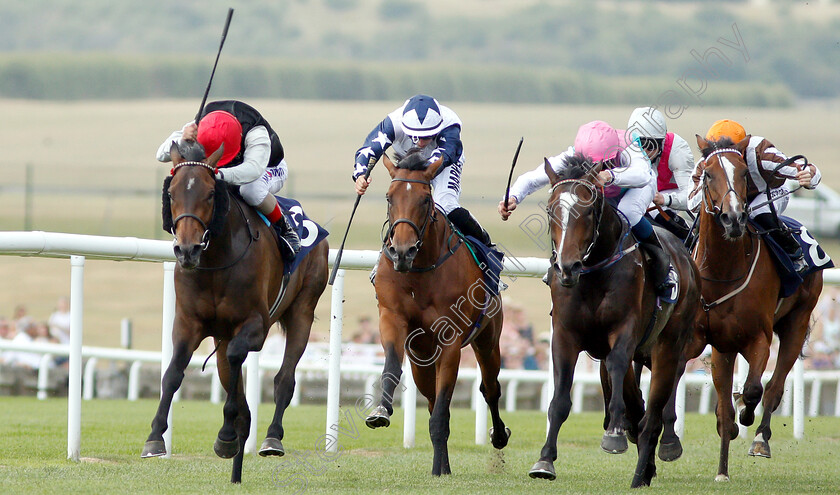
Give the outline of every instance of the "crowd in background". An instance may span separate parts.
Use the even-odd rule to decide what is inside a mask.
[[[58,299],[55,309],[46,320],[37,319],[29,315],[26,305],[22,304],[15,306],[11,317],[0,316],[0,341],[10,341],[16,343],[44,342],[49,343],[68,344],[70,336],[70,323],[69,298],[63,296]],[[0,364],[34,370],[38,370],[42,364],[42,355],[37,353],[13,350],[0,350]],[[67,361],[67,357],[58,357],[47,363],[51,367],[64,365]]]

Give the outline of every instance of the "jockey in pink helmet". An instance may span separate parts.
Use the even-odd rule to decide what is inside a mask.
[[[670,265],[670,257],[662,248],[650,222],[645,217],[645,213],[656,192],[656,179],[652,172],[650,162],[639,146],[631,146],[625,139],[625,132],[614,128],[604,121],[594,121],[583,125],[579,128],[573,145],[561,154],[548,158],[550,164],[557,173],[565,166],[567,159],[576,154],[581,154],[596,163],[604,162],[606,166],[597,177],[598,184],[604,186],[608,201],[618,209],[628,221],[636,237],[652,258],[654,285],[660,295],[667,296],[676,285],[675,271]],[[501,200],[498,209],[503,220],[508,220],[513,210],[529,195],[550,183],[542,164],[537,168],[518,177],[511,187],[507,206]]]

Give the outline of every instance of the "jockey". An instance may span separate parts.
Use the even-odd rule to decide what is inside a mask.
[[[773,238],[791,258],[797,272],[802,273],[808,268],[802,249],[790,230],[783,226],[768,204],[760,205],[767,201],[766,191],[769,190],[777,216],[783,213],[788,204],[790,191],[785,183],[786,179],[794,178],[805,188],[814,189],[821,181],[821,173],[815,165],[810,163],[801,170],[793,164],[783,167],[774,174],[773,170],[788,158],[765,138],[760,136],[749,136],[749,141],[744,157],[749,169],[747,176],[747,197],[749,217]],[[733,120],[723,119],[715,122],[707,132],[706,141],[716,141],[722,138],[728,138],[735,144],[748,137],[743,126]],[[705,162],[701,159],[697,164],[692,177],[694,185],[693,191],[689,194],[688,207],[695,212],[702,202],[701,183]]]
[[[691,176],[694,166],[693,154],[687,141],[675,133],[667,132],[667,125],[663,114],[657,109],[650,107],[639,107],[632,112],[627,125],[627,141],[633,143],[637,138],[649,158],[656,176],[657,191],[652,202],[663,208],[685,211],[687,207],[687,196],[691,189]]]
[[[169,152],[172,141],[198,140],[209,156],[224,143],[224,151],[217,165],[216,178],[239,187],[239,192],[245,201],[265,216],[271,224],[278,228],[281,240],[293,256],[300,251],[300,240],[291,222],[283,212],[274,194],[280,191],[288,175],[283,148],[276,133],[256,109],[240,101],[227,100],[208,103],[198,124],[191,122],[184,125],[183,129],[174,131],[158,149],[156,158],[162,162],[171,161]]]
[[[352,176],[357,194],[363,195],[372,180],[365,177],[371,158],[378,160],[388,147],[393,147],[396,160],[402,159],[412,148],[420,148],[422,154],[430,164],[443,157],[443,164],[431,182],[433,199],[437,205],[462,233],[474,237],[493,248],[489,234],[468,211],[459,205],[461,172],[464,162],[463,145],[460,137],[461,122],[458,116],[449,108],[440,104],[430,96],[418,94],[405,101],[403,105],[390,113],[369,133],[363,145],[355,154],[355,164]]]
[[[633,232],[652,259],[653,284],[659,295],[668,296],[676,284],[676,273],[670,263],[670,256],[662,247],[650,222],[645,216],[646,209],[654,198],[656,191],[656,180],[651,170],[649,158],[641,152],[641,145],[632,146],[622,141],[623,131],[617,131],[604,121],[594,121],[580,126],[573,145],[560,154],[547,159],[555,171],[561,171],[567,159],[577,153],[584,155],[596,163],[605,161],[607,166],[597,176],[598,185],[621,187],[617,197],[609,198],[617,202],[617,208],[626,218]],[[503,220],[507,220],[511,214],[526,196],[549,184],[550,180],[544,170],[545,166],[541,165],[532,171],[522,174],[511,187],[507,207],[503,199],[499,204],[498,210]]]

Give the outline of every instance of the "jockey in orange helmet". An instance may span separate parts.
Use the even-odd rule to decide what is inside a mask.
[[[724,118],[714,123],[707,132],[706,140],[711,141],[727,138],[736,143],[749,139],[744,157],[749,169],[747,176],[747,201],[749,205],[749,216],[763,229],[786,251],[793,261],[796,270],[800,273],[807,270],[808,266],[798,242],[787,228],[783,227],[767,203],[765,191],[769,191],[776,214],[782,214],[788,205],[790,191],[784,181],[789,178],[795,178],[801,186],[812,189],[818,185],[821,179],[821,173],[815,165],[810,163],[801,170],[793,164],[783,167],[774,173],[774,169],[788,158],[765,138],[760,136],[748,136],[740,123]],[[702,159],[696,165],[693,176],[694,188],[689,195],[689,209],[696,211],[702,202],[702,194],[698,194],[702,187],[701,180],[705,163]]]
[[[207,103],[199,123],[189,122],[180,130],[173,132],[158,149],[157,160],[164,162],[170,161],[169,151],[172,141],[197,140],[204,148],[208,156],[224,145],[223,155],[217,164],[216,178],[238,187],[241,195],[247,203],[265,215],[269,222],[278,227],[281,240],[292,257],[300,251],[300,240],[291,222],[283,212],[274,196],[282,187],[288,175],[288,169],[284,157],[284,152],[278,136],[268,123],[256,109],[240,101],[228,100]]]

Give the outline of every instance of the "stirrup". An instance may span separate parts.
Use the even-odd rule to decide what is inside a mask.
[[[669,264],[669,268],[666,277],[665,281],[658,286],[656,288],[657,295],[667,300],[676,301],[679,292],[678,285],[678,276],[673,264]]]
[[[793,265],[795,270],[797,274],[802,275],[809,269],[809,265],[805,259],[804,254],[800,254],[798,258],[792,258]]]

